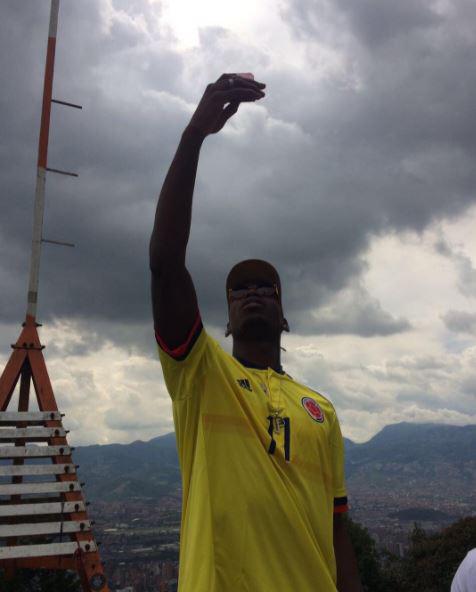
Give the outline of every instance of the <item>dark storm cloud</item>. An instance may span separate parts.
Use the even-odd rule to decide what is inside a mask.
[[[476,335],[476,314],[462,311],[451,310],[441,317],[446,327],[450,330],[457,333],[464,333]]]
[[[416,31],[423,34],[426,28],[437,27],[441,20],[433,8],[434,2],[425,1],[416,3],[412,0],[401,0],[397,3],[383,2],[378,2],[374,0],[365,0],[357,3],[350,0],[338,0],[335,4],[341,9],[348,19],[352,29],[361,41],[370,47],[376,49],[381,45],[387,43],[391,40],[406,35],[410,32]]]
[[[54,106],[49,165],[79,172],[79,180],[48,176],[44,236],[76,243],[75,250],[45,245],[41,271],[40,318],[71,317],[116,342],[137,344],[150,326],[149,282],[147,250],[157,195],[183,129],[206,84],[224,71],[251,69],[269,85],[264,107],[244,105],[235,118],[241,132],[232,126],[204,144],[197,182],[189,260],[206,323],[224,327],[226,312],[223,284],[229,267],[239,259],[256,256],[274,261],[282,276],[286,314],[295,332],[355,333],[362,336],[386,335],[408,329],[406,320],[391,317],[372,296],[361,291],[352,308],[341,311],[334,301],[358,282],[366,267],[364,257],[371,238],[391,230],[421,229],[437,218],[457,215],[474,201],[476,125],[472,112],[476,97],[476,64],[472,58],[476,39],[467,19],[475,21],[469,5],[458,1],[448,14],[438,13],[431,3],[331,3],[290,2],[285,16],[303,44],[331,43],[343,60],[344,68],[319,79],[311,53],[309,69],[280,69],[265,55],[218,27],[201,30],[199,49],[181,53],[172,46],[170,32],[160,24],[160,5],[138,2],[113,2],[114,15],[105,3],[64,1],[61,6],[54,96],[84,104],[82,113]],[[2,96],[1,172],[3,216],[0,221],[2,299],[0,320],[20,319],[24,315],[39,116],[49,1],[3,4],[0,63],[8,83]],[[320,306],[326,313],[313,315]]]
[[[413,31],[424,32],[425,28],[429,28],[438,24],[440,19],[433,9],[433,2],[427,1],[416,3],[411,0],[402,0],[395,4],[388,1],[362,0],[355,2],[351,0],[334,0],[332,3],[326,0],[293,0],[284,4],[283,12],[287,21],[291,24],[296,35],[302,37],[313,36],[317,33],[320,37],[331,38],[342,40],[350,35],[354,36],[364,45],[370,48],[377,49],[379,45],[385,44],[394,39]]]
[[[299,113],[300,121],[320,131],[324,140],[331,140],[334,154],[338,154],[343,178],[356,181],[355,189],[364,209],[371,207],[378,210],[381,216],[379,224],[398,227],[406,226],[420,230],[434,217],[455,214],[474,200],[475,170],[471,163],[476,148],[476,124],[471,114],[476,96],[476,65],[470,57],[476,45],[474,32],[475,12],[468,14],[466,2],[453,2],[446,15],[436,15],[432,3],[352,2],[339,2],[340,10],[331,10],[328,2],[290,2],[285,15],[294,26],[293,31],[302,36],[302,10],[306,7],[307,29],[306,42],[335,37],[333,45],[343,61],[341,88],[336,84],[325,84],[326,100],[324,107],[317,101],[317,109]],[[375,20],[394,23],[392,35],[382,37],[379,49],[369,48],[369,42],[382,36]],[[405,6],[404,14],[422,13],[414,22],[402,27],[394,13],[402,11]],[[368,32],[363,37],[362,27]]]
[[[323,307],[306,320],[302,320],[298,329],[298,333],[319,334],[351,334],[368,337],[389,335],[409,330],[411,326],[406,319],[393,317],[383,309],[378,301],[370,296],[361,286],[355,286],[342,298],[336,304]]]

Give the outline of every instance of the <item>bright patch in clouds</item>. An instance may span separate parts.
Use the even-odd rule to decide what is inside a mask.
[[[254,65],[254,61],[262,51],[266,56],[267,69],[300,68],[308,68],[309,48],[292,38],[289,28],[281,16],[279,8],[281,3],[274,0],[263,0],[259,2],[252,0],[243,0],[239,2],[224,2],[220,0],[206,0],[199,2],[192,0],[167,0],[160,3],[162,7],[162,23],[170,28],[177,41],[177,47],[184,52],[200,45],[202,31],[208,28],[218,28],[234,37],[237,46],[246,43],[250,49],[255,48],[255,57],[251,53],[245,63],[235,63],[233,70],[247,70]],[[319,64],[322,69],[328,68],[338,62],[336,53],[316,40],[312,52],[319,52]],[[261,80],[262,69],[254,72],[257,79]],[[223,52],[223,60],[227,61],[227,51]],[[311,74],[316,75],[315,71]]]
[[[265,20],[269,24],[275,19],[276,9],[276,4],[268,0],[257,3],[253,0],[242,0],[238,2],[224,2],[220,0],[204,0],[197,2],[190,0],[167,0],[162,3],[164,21],[170,25],[183,48],[199,45],[199,29],[205,27],[220,27],[241,34],[254,37],[257,29],[257,24]]]
[[[199,2],[194,2],[190,0],[169,0],[163,3],[164,18],[172,27],[179,40],[183,46],[189,46],[198,45],[199,40],[198,31],[200,27],[209,26],[218,26],[233,30],[247,22],[253,22],[253,10],[256,5],[252,0],[244,0],[238,3],[223,2],[219,0],[206,0]]]

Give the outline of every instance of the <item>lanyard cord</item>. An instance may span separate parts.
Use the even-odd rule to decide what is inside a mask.
[[[266,418],[269,420],[268,432],[271,437],[271,441],[268,450],[268,454],[274,454],[276,447],[276,442],[274,439],[274,425],[275,421],[282,421],[284,425],[284,445],[285,459],[288,463],[290,460],[290,417],[281,418],[274,416],[270,415]]]
[[[285,461],[289,462],[290,460],[290,418],[286,417],[287,418],[283,418],[285,431],[284,436]]]
[[[266,418],[270,421],[269,422],[268,432],[271,437],[271,440],[270,445],[268,449],[268,453],[270,454],[274,454],[276,447],[276,441],[274,440],[273,433],[273,428],[275,417],[271,415]]]

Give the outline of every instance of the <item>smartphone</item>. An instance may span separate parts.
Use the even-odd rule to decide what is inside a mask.
[[[249,73],[237,73],[236,75],[243,78],[251,80],[254,80],[254,76],[253,74],[248,72]]]

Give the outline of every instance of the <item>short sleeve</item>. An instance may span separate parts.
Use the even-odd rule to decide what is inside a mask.
[[[201,320],[199,315],[186,341],[180,346],[174,349],[169,349],[160,336],[156,332],[156,338],[158,345],[158,351],[160,360],[167,389],[173,401],[185,399],[193,395],[199,388],[204,372],[204,363],[205,353],[210,344],[210,338],[204,329]]]
[[[348,503],[346,486],[345,481],[344,456],[344,444],[337,416],[334,414],[330,435],[330,443],[332,459],[333,479],[334,513],[342,513],[348,511]]]

